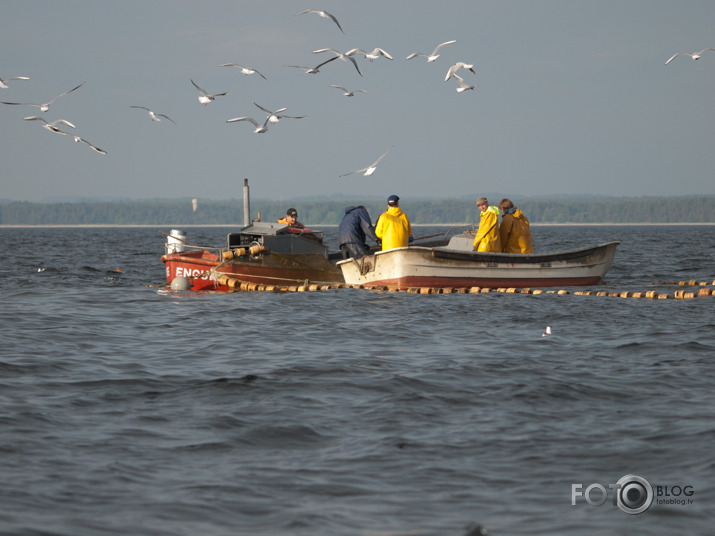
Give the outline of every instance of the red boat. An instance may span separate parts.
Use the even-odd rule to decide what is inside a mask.
[[[191,245],[185,240],[186,234],[178,230],[171,230],[166,245],[166,252],[161,259],[166,268],[167,283],[173,288],[179,290],[229,290],[239,288],[241,283],[281,287],[297,286],[313,284],[324,285],[344,282],[342,272],[329,257],[328,249],[323,243],[323,232],[294,228],[284,224],[255,221],[235,233],[228,233],[225,246],[208,248]]]

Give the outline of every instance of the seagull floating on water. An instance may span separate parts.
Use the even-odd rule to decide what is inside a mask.
[[[177,124],[172,119],[164,114],[158,114],[147,108],[142,106],[129,106],[130,108],[134,108],[146,110],[148,113],[150,117],[153,122],[160,122],[162,117],[170,121],[175,124]]]
[[[308,74],[315,74],[319,72],[319,68],[328,63],[337,60],[339,56],[336,56],[326,61],[321,63],[315,67],[311,68],[310,67],[294,65],[285,65],[288,67],[292,67],[302,69]]]
[[[220,67],[230,67],[228,66],[235,67],[241,69],[241,73],[245,75],[257,74],[265,80],[268,80],[264,75],[255,69],[238,64],[232,63],[228,63],[224,64],[221,64]]]
[[[50,105],[60,98],[74,91],[80,87],[85,83],[83,82],[77,86],[72,89],[65,92],[55,97],[46,103],[41,104],[27,103],[3,102],[3,104],[12,105],[25,105],[39,107],[41,112],[45,112],[49,110]]]
[[[467,64],[463,62],[457,62],[456,64],[450,67],[447,73],[445,78],[445,82],[449,80],[458,70],[463,68],[475,74],[472,64]]]
[[[376,59],[382,56],[389,60],[393,60],[392,56],[384,50],[376,47],[371,52],[367,52],[361,49],[357,48],[352,49],[344,54],[347,56],[352,56],[358,53],[362,53],[367,60],[368,58],[371,62]]]
[[[551,330],[551,326],[547,325],[545,328],[544,332],[542,333],[542,337],[547,337],[545,336],[551,335],[552,331]]]
[[[474,85],[470,85],[465,82],[463,78],[462,78],[456,74],[453,74],[452,77],[456,80],[460,87],[456,88],[456,91],[461,93],[462,92],[468,90],[474,90],[475,86]]]
[[[243,121],[247,121],[251,123],[256,127],[253,133],[263,133],[267,132],[268,128],[267,127],[268,119],[261,125],[254,119],[250,117],[236,117],[238,118],[233,118],[226,121],[228,123]]]
[[[367,93],[367,91],[360,89],[350,91],[344,87],[337,85],[332,85],[331,83],[330,87],[338,88],[338,89],[342,90],[344,96],[350,97],[354,96],[355,91],[356,92],[360,92]]]
[[[322,18],[328,18],[332,19],[334,23],[338,26],[342,33],[345,33],[338,21],[336,17],[329,13],[323,10],[315,9],[310,9],[294,14],[296,15],[300,15],[308,13],[314,13],[318,14]]]
[[[19,76],[17,77],[13,77],[6,79],[4,79],[0,78],[0,88],[6,88],[10,87],[5,83],[9,81],[20,80],[29,80],[29,77]]]
[[[199,102],[205,106],[210,102],[215,100],[215,97],[220,96],[225,96],[229,92],[225,92],[217,94],[208,94],[206,90],[197,85],[192,79],[191,81],[192,83],[201,94],[198,98]]]
[[[362,74],[360,70],[356,60],[352,56],[334,49],[328,48],[321,49],[315,50],[313,52],[314,54],[318,53],[329,52],[336,54],[336,58],[339,58],[344,61],[350,60],[355,67],[358,73],[362,76]]]
[[[709,51],[715,51],[715,48],[705,48],[698,52],[679,52],[670,57],[665,63],[666,66],[668,64],[679,55],[686,55],[690,56],[694,60],[698,60],[704,52]]]
[[[436,60],[439,56],[438,52],[440,48],[446,45],[451,44],[456,42],[456,40],[451,40],[440,44],[435,48],[431,54],[417,53],[413,53],[406,57],[407,61],[408,60],[418,56],[425,56],[428,62],[432,62]]]
[[[286,115],[279,113],[288,109],[284,107],[274,111],[269,110],[256,103],[255,101],[252,101],[258,108],[265,112],[268,116],[267,120],[271,123],[275,125],[282,118],[289,118],[298,119],[305,118],[308,116],[292,116]]]
[[[341,175],[339,176],[342,177],[347,176],[352,174],[364,172],[363,175],[365,176],[369,176],[373,174],[378,164],[390,151],[392,147],[391,147],[373,163],[370,166]]]

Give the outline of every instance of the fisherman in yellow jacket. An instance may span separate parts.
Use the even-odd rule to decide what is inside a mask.
[[[499,230],[502,249],[504,253],[519,253],[526,254],[533,253],[532,241],[529,221],[520,209],[514,206],[511,200],[505,198],[500,201],[499,206],[502,212],[502,218]]]
[[[388,210],[380,215],[375,230],[376,236],[380,238],[382,242],[382,251],[400,247],[406,247],[412,239],[412,232],[410,222],[407,216],[399,207],[399,197],[391,194],[388,198]]]
[[[500,234],[499,236],[498,208],[490,206],[486,197],[481,197],[477,199],[476,204],[481,212],[480,224],[473,243],[473,250],[480,252],[501,252]]]

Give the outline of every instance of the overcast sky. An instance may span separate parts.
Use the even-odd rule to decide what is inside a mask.
[[[684,55],[664,65],[673,53],[715,47],[715,1],[604,0],[322,1],[154,1],[4,0],[0,20],[0,79],[26,75],[30,80],[9,82],[0,92],[0,101],[41,104],[83,82],[84,86],[54,102],[45,114],[36,107],[0,104],[1,199],[39,201],[57,198],[240,198],[244,178],[249,178],[253,197],[281,199],[342,194],[423,198],[464,198],[497,191],[516,199],[528,196],[590,194],[619,196],[715,194],[715,51],[706,51],[698,62]],[[332,55],[311,53],[318,48],[345,50],[356,48],[384,48],[395,60],[357,58],[362,77],[350,62],[333,61],[312,75],[286,65],[315,66]],[[106,156],[22,118],[35,115],[72,122],[77,129],[61,126],[108,152]],[[226,119],[249,115],[262,123],[266,116],[252,102],[306,119],[283,119],[260,135],[249,122],[226,123]],[[474,65],[475,74],[462,70],[459,74],[476,89],[457,93],[455,80],[443,81],[449,67],[460,60]],[[431,52],[437,44],[451,40],[435,62],[405,58],[413,52]],[[210,93],[229,92],[206,106],[201,105],[191,79]],[[392,147],[373,175],[338,176],[367,166]],[[222,63],[239,63],[256,69],[267,77],[248,76]],[[175,120],[153,123],[147,113],[129,106],[144,106]],[[300,10],[321,8],[336,16],[345,33],[332,21]],[[367,91],[347,98],[330,84]]]

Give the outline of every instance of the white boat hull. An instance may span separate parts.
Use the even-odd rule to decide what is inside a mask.
[[[510,288],[569,286],[583,286],[597,284],[611,266],[618,242],[612,242],[591,247],[548,254],[518,254],[481,253],[449,247],[426,247],[412,246],[383,251],[358,259],[349,259],[338,263],[347,284],[371,286],[385,286],[391,289],[403,289],[419,287],[438,288],[465,288],[469,287]]]

